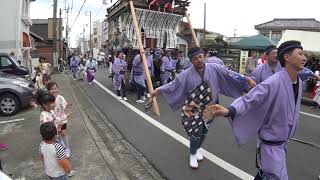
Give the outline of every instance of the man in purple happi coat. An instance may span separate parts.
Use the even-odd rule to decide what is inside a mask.
[[[164,55],[161,60],[162,60],[162,63],[160,68],[160,72],[161,84],[164,85],[168,83],[168,81],[171,77],[171,73],[173,69],[172,67],[172,63],[170,58],[169,53],[167,50],[165,53],[165,57]]]
[[[133,83],[136,88],[137,92],[137,98],[136,102],[139,103],[143,103],[145,102],[145,98],[144,96],[146,91],[145,74],[143,63],[142,59],[140,54],[137,54],[134,59],[132,63],[132,68],[130,77],[130,81]]]
[[[249,82],[250,86],[255,86],[255,82],[250,78],[244,76],[235,72],[227,70],[224,66],[212,63],[205,63],[204,58],[204,53],[201,48],[196,47],[189,50],[189,57],[192,63],[192,66],[179,74],[176,79],[169,83],[158,88],[151,93],[152,97],[158,95],[160,92],[165,98],[170,107],[174,110],[180,109],[184,104],[188,96],[196,87],[204,81],[208,81],[212,89],[212,93],[213,103],[216,102],[219,93],[232,97],[237,97],[241,96],[243,92],[247,87]],[[200,152],[200,148],[205,138],[208,131],[207,126],[210,124],[206,124],[201,127],[199,131],[200,138],[190,137],[190,167],[194,168],[198,168],[198,162],[204,158]]]
[[[76,80],[76,74],[78,70],[78,68],[80,61],[78,56],[76,55],[75,55],[71,58],[70,65],[72,71],[74,80]]]
[[[112,68],[114,74],[113,77],[113,81],[114,89],[116,90],[118,98],[121,100],[123,99],[123,100],[127,101],[126,95],[125,78],[125,74],[127,70],[127,63],[124,57],[124,55],[123,51],[118,51],[116,54],[116,58],[114,61]]]
[[[150,52],[150,49],[145,49],[147,62],[148,67],[150,74],[151,77],[155,76],[154,75],[154,69],[153,58]]]
[[[299,41],[288,41],[281,44],[278,49],[278,59],[284,68],[255,87],[246,95],[235,100],[228,108],[218,105],[209,106],[205,111],[205,117],[216,117],[221,116],[230,117],[230,123],[238,144],[246,144],[258,135],[260,142],[258,150],[258,160],[259,170],[255,178],[257,180],[261,179],[282,180],[288,180],[286,157],[287,145],[290,138],[293,137],[299,122],[299,118],[302,89],[302,81],[299,77],[299,71],[303,70],[306,62],[306,58],[303,53],[303,49]]]
[[[206,61],[208,63],[214,63],[219,64],[223,66],[224,66],[224,62],[219,58],[215,55],[217,55],[217,51],[210,50],[209,52],[208,50]]]
[[[265,80],[277,72],[281,71],[282,69],[280,63],[277,58],[278,50],[276,46],[272,45],[271,45],[267,47],[265,51],[265,54],[268,60],[267,63],[260,65],[248,76],[250,77],[258,84]],[[310,70],[306,68],[305,68],[299,72],[299,76],[301,79],[303,81],[311,77],[313,77],[319,80],[320,80],[320,78]]]
[[[282,70],[282,68],[279,62],[278,63],[277,55],[278,51],[276,46],[272,45],[271,45],[267,47],[265,51],[265,56],[267,57],[268,61],[265,63],[257,67],[249,76],[250,77],[258,84],[265,80],[269,77],[273,75],[273,74]]]
[[[145,49],[146,53],[147,63],[151,79],[153,76],[154,78],[154,68],[153,59],[153,55],[151,55],[150,49],[147,48]],[[149,92],[147,85],[146,76],[144,73],[145,77],[146,91],[148,94]],[[149,97],[149,94],[148,95]]]

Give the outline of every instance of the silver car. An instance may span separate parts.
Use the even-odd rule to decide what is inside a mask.
[[[31,101],[33,98],[33,93],[32,87],[28,82],[26,79],[20,77],[7,74],[6,73],[0,72],[0,114],[1,114],[5,116],[10,116],[15,114],[22,108],[29,106]]]

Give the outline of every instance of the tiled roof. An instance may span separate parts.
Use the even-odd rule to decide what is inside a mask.
[[[293,19],[275,19],[271,21],[257,25],[256,24],[255,29],[259,30],[264,29],[281,29],[286,30],[284,29],[301,30],[320,30],[320,22],[313,18],[309,18],[303,19],[295,18]]]

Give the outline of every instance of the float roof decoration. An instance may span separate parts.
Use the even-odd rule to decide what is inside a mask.
[[[168,4],[172,4],[173,11],[169,11],[171,13],[184,16],[185,12],[190,5],[190,0],[139,0],[133,0],[133,1],[135,8],[144,9],[148,9],[156,11],[165,12],[163,11],[169,12],[168,6]],[[108,15],[108,21],[112,21],[113,19],[130,10],[129,4],[128,0],[118,0],[114,5],[107,9]],[[151,7],[149,6],[151,3]],[[157,4],[154,6],[152,5]],[[166,11],[165,9],[166,6]]]

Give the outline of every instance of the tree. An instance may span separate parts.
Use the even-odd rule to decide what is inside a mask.
[[[212,39],[208,39],[203,41],[201,41],[201,47],[205,48],[206,49],[216,49],[214,50],[219,51],[224,48],[227,48],[228,46],[227,42],[223,40],[224,39],[220,36],[218,37],[216,37],[213,41]]]

